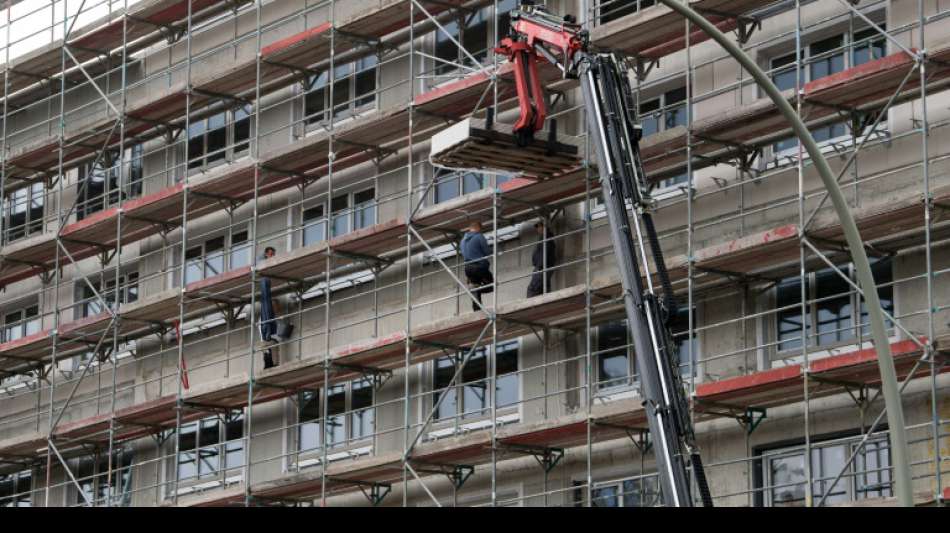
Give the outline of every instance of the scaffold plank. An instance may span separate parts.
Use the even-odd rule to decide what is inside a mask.
[[[723,415],[723,408],[743,410],[750,408],[766,408],[796,403],[804,399],[805,375],[803,363],[793,363],[788,365],[717,381],[698,384],[696,390],[697,412]],[[809,361],[809,395],[813,398],[842,393],[849,387],[876,386],[880,383],[880,377],[876,350],[872,347],[818,357],[812,355]],[[899,379],[907,378],[923,351],[916,341],[910,339],[891,343],[890,348]],[[912,377],[929,376],[930,369],[928,364],[921,364]],[[950,371],[945,364],[938,372]]]
[[[70,51],[81,64],[104,56],[109,57],[126,42],[128,53],[140,50],[164,38],[163,28],[183,23],[187,18],[189,3],[185,0],[145,0],[132,5],[127,11],[121,8],[91,23],[73,29],[67,41]],[[61,38],[13,59],[8,64],[0,65],[0,72],[7,69],[10,73],[8,92],[12,94],[32,86],[40,80],[53,79],[61,75],[64,42]],[[203,21],[230,7],[231,2],[227,0],[191,0],[191,9],[194,23]],[[96,75],[104,70],[102,66],[92,69],[87,65],[87,69]],[[75,73],[69,79],[81,79],[83,75]],[[72,67],[72,59],[67,59],[67,69]]]
[[[685,24],[683,18],[668,7],[658,4],[642,8],[633,13],[594,27],[590,33],[591,42],[598,47],[620,51],[632,55],[655,59],[683,49],[685,42],[676,47],[660,48],[666,43],[675,43],[683,38]],[[709,18],[718,25],[735,19],[740,16],[775,2],[777,0],[690,0],[689,4],[694,9],[700,11],[715,12]],[[704,33],[700,33],[689,41],[694,45],[709,39]],[[644,54],[648,51],[653,51],[651,55]],[[721,27],[722,31],[730,31]]]

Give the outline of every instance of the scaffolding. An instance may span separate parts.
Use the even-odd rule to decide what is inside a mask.
[[[561,154],[545,143],[521,151],[505,132],[516,105],[511,65],[493,55],[511,0],[397,0],[289,2],[246,0],[48,0],[4,8],[0,190],[4,195],[0,253],[3,323],[0,358],[0,504],[119,506],[124,505],[656,505],[659,501],[643,411],[631,367],[616,376],[602,367],[630,350],[629,339],[606,347],[599,328],[623,317],[620,283],[613,266],[575,83],[544,67]],[[876,360],[840,228],[809,162],[775,107],[707,36],[652,0],[548,1],[556,12],[578,14],[596,46],[629,55],[639,103],[682,87],[684,99],[638,110],[656,125],[641,142],[646,171],[658,188],[657,220],[677,296],[689,311],[675,336],[714,501],[719,505],[825,505],[849,498],[884,505],[892,502]],[[888,294],[891,348],[904,395],[918,504],[944,504],[950,497],[948,368],[950,299],[939,283],[947,274],[948,158],[942,93],[950,84],[950,12],[919,1],[694,0],[689,2],[757,58],[794,57],[767,65],[811,129],[828,132],[825,146],[871,255],[893,272],[877,289]],[[477,218],[493,242],[491,291],[479,298],[465,280],[458,239]],[[261,345],[261,281],[283,302],[278,316],[297,332],[275,345]],[[545,294],[526,298],[531,252],[539,242],[555,242],[560,260],[544,258]],[[464,121],[466,141],[432,158],[435,135]],[[796,479],[763,474],[764,465],[791,457],[800,460]],[[829,304],[848,308],[848,318],[818,316]],[[847,453],[828,467],[823,452],[841,444]],[[280,365],[261,369],[263,351],[276,349]],[[780,302],[775,291],[789,287],[797,296]],[[543,237],[527,235],[534,221],[542,221]],[[488,160],[509,174],[484,171]],[[38,311],[6,318],[25,305]],[[836,288],[818,295],[819,282]]]

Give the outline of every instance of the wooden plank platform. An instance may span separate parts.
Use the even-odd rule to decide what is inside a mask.
[[[498,124],[488,130],[484,120],[469,117],[433,136],[431,143],[430,160],[437,164],[452,168],[504,171],[545,179],[571,174],[582,168],[585,158],[581,152],[582,140],[562,135],[550,142],[547,131],[537,132],[533,141],[526,146],[519,146],[510,125]]]

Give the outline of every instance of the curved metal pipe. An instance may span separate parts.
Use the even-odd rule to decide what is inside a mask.
[[[679,0],[658,0],[663,4],[679,14],[701,29],[724,48],[751,76],[777,107],[790,124],[811,158],[828,192],[842,226],[850,253],[867,306],[870,322],[873,342],[877,356],[888,421],[897,497],[900,506],[913,507],[913,499],[903,412],[894,363],[892,358],[881,306],[862,239],[840,188],[830,167],[805,124],[771,80],[746,53],[711,23]]]

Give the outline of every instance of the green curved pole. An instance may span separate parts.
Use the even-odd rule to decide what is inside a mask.
[[[721,45],[753,78],[786,118],[807,151],[827,190],[842,226],[868,310],[874,347],[877,355],[888,421],[898,504],[905,507],[913,506],[912,486],[908,462],[907,443],[901,399],[880,302],[862,239],[834,175],[807,127],[771,80],[745,52],[707,20],[679,0],[660,0],[660,2],[687,19]]]

